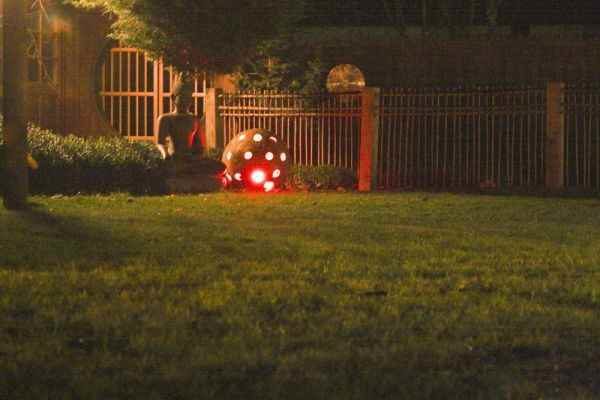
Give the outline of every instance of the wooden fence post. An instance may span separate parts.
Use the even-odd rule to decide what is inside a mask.
[[[221,123],[218,110],[218,98],[222,91],[221,89],[212,88],[208,88],[204,100],[205,120],[206,140],[207,148],[211,149],[215,148],[219,145],[222,138]]]
[[[368,192],[376,189],[377,185],[378,150],[379,144],[379,120],[380,92],[379,88],[368,87],[363,89],[362,96],[361,126],[360,139],[360,146],[358,170],[358,189],[362,192]]]
[[[547,129],[545,141],[545,185],[548,190],[563,190],[565,183],[565,165],[565,150],[564,146],[565,134],[564,95],[565,84],[560,82],[549,82],[547,86]]]

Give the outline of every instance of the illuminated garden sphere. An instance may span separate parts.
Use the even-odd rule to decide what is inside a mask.
[[[226,166],[224,177],[225,186],[240,187],[268,192],[282,186],[286,176],[290,158],[286,146],[275,136],[269,131],[262,129],[250,129],[235,136],[226,147],[221,160]]]

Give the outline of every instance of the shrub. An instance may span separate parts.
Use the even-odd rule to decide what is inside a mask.
[[[353,170],[332,166],[307,166],[295,165],[290,170],[288,176],[288,184],[293,188],[300,189],[319,190],[329,190],[341,188],[350,189],[354,188],[356,181],[356,176]]]
[[[35,127],[30,127],[28,137],[30,151],[41,167],[31,174],[32,191],[43,193],[59,193],[127,191],[134,193],[148,193],[160,191],[163,183],[165,173],[160,154],[152,144],[147,143],[131,142],[121,137],[103,137],[92,139],[85,139],[71,135],[63,137]]]
[[[103,137],[91,139],[85,139],[71,135],[64,137],[30,124],[28,128],[28,143],[31,154],[39,162],[39,169],[30,172],[30,193],[51,194],[55,193],[72,194],[80,192],[87,193],[103,193],[121,191],[139,194],[160,192],[164,189],[165,168],[160,154],[153,144],[129,141],[119,137]]]

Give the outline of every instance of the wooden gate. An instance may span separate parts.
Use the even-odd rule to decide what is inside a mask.
[[[133,140],[156,141],[157,128],[156,123],[158,116],[172,110],[171,92],[175,79],[172,67],[165,65],[161,60],[152,60],[143,52],[135,48],[115,46],[108,51],[100,70],[100,105],[110,125],[123,136]],[[193,106],[190,111],[199,116],[204,113],[204,98],[207,86],[207,77],[205,73],[194,81]]]

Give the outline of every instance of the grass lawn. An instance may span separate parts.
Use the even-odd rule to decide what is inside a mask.
[[[32,198],[35,208],[27,214],[10,213],[0,208],[0,399],[417,399],[421,398],[458,399],[600,399],[600,199],[564,199],[412,193],[404,194],[302,194],[254,195],[225,193],[198,196],[133,198],[123,195],[99,197]]]

